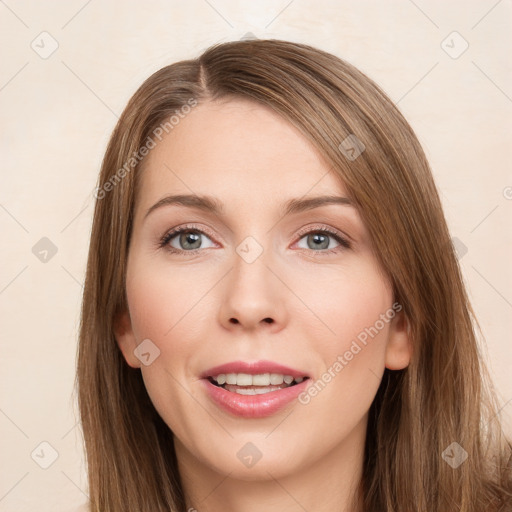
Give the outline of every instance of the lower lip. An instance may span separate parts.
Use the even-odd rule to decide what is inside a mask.
[[[306,387],[309,379],[306,379],[296,385],[263,394],[255,395],[242,395],[238,393],[228,391],[211,383],[208,379],[203,379],[206,390],[210,398],[221,408],[230,413],[239,417],[250,418],[260,418],[270,416],[278,412],[295,399]]]

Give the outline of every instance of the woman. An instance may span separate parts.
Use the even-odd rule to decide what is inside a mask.
[[[88,467],[91,511],[292,510],[379,512],[512,511],[511,444],[502,434],[491,384],[478,354],[473,315],[429,166],[413,131],[386,95],[361,72],[334,56],[308,46],[277,40],[252,40],[214,45],[196,60],[179,62],[154,73],[132,97],[116,126],[105,155],[98,188],[83,303],[77,378]]]

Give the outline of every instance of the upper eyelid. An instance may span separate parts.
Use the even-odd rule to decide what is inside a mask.
[[[343,238],[349,239],[349,237],[339,230],[335,228],[320,223],[320,224],[305,227],[300,229],[297,233],[298,236],[302,236],[311,232],[319,231],[323,231],[329,234],[337,235]]]

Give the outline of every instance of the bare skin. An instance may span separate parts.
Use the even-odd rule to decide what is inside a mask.
[[[286,201],[327,195],[347,197],[342,182],[294,127],[265,107],[243,100],[200,104],[147,155],[136,206],[127,275],[128,312],[116,319],[116,339],[129,366],[139,368],[154,406],[174,434],[176,451],[188,506],[201,512],[354,511],[350,504],[361,476],[367,415],[385,368],[396,370],[408,366],[412,352],[404,312],[394,312],[392,288],[372,253],[368,232],[354,206],[332,203],[282,216]],[[265,418],[241,418],[219,408],[206,393],[199,375],[210,367],[237,360],[248,361],[270,360],[302,371],[310,376],[309,387],[319,380],[329,380],[320,391]],[[162,198],[175,194],[208,195],[223,205],[220,214],[176,204],[160,206],[146,216],[149,209]],[[134,349],[147,338],[160,350],[160,355],[147,367],[135,356]],[[250,235],[263,250],[250,264],[235,250]],[[248,468],[236,454],[249,442],[262,454],[257,463]],[[173,228],[185,225],[197,235],[195,245],[179,233],[159,248],[159,241]],[[359,341],[366,327],[384,325],[364,344]],[[317,232],[327,228],[350,243],[347,248],[329,233]],[[391,319],[376,323],[386,312]]]

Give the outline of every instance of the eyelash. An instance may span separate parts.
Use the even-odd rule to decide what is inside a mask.
[[[200,229],[192,225],[183,225],[168,232],[162,237],[158,243],[158,248],[164,248],[172,253],[178,254],[182,254],[186,253],[193,254],[205,249],[200,248],[186,251],[174,248],[169,245],[169,243],[173,238],[181,233],[190,231],[206,235],[210,238],[214,238],[212,234],[207,230]],[[314,253],[329,254],[336,253],[343,250],[350,249],[351,245],[349,241],[337,232],[325,227],[311,228],[298,232],[299,240],[306,235],[320,233],[329,235],[337,241],[340,245],[332,249],[326,249],[315,251],[311,249],[301,249],[310,251]]]

